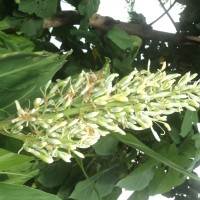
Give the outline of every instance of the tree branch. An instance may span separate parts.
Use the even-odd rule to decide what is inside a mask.
[[[80,24],[81,19],[83,18],[78,12],[74,11],[61,11],[57,13],[53,16],[49,18],[45,19],[44,18],[43,27],[44,29],[52,27],[59,27],[65,25],[69,25],[69,26],[71,25]]]
[[[93,27],[100,30],[100,31],[105,32],[109,31],[111,28],[115,26],[120,28],[126,32],[131,35],[136,35],[144,39],[154,39],[162,41],[170,42],[170,41],[175,43],[186,42],[194,43],[200,45],[200,39],[199,37],[191,36],[183,36],[179,34],[175,34],[159,31],[154,30],[148,25],[122,22],[118,20],[114,20],[113,18],[105,16],[102,16],[98,14],[95,14],[90,18],[89,22],[89,26]],[[55,15],[50,18],[44,20],[43,27],[44,28],[57,27],[65,25],[74,26],[72,25],[80,24],[81,19],[83,18],[78,12],[74,11],[61,11]]]

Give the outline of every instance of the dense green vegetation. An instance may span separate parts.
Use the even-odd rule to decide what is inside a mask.
[[[180,23],[174,23],[177,33],[173,34],[154,31],[151,26],[146,24],[144,16],[137,14],[131,7],[129,12],[131,23],[122,23],[111,18],[97,15],[100,0],[64,0],[75,7],[75,11],[61,11],[60,0],[0,0],[0,135],[0,199],[16,200],[20,199],[27,200],[42,199],[55,200],[117,200],[123,188],[135,191],[128,200],[148,200],[149,196],[161,194],[167,197],[173,197],[177,200],[199,200],[200,180],[193,170],[200,165],[200,135],[198,130],[200,93],[199,75],[200,59],[200,1],[175,0],[171,7],[176,3],[180,3],[184,8],[180,15]],[[61,42],[60,49],[50,42],[52,36]],[[135,1],[125,1],[133,6]],[[158,0],[162,7],[166,5]],[[150,60],[150,69],[146,68]],[[163,11],[169,16],[168,10]]]

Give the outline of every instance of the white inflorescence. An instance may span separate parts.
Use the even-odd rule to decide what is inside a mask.
[[[198,81],[190,83],[198,74],[190,75],[189,72],[176,81],[180,74],[172,74],[166,75],[166,71],[161,70],[156,73],[151,73],[145,70],[139,72],[134,71],[117,82],[118,74],[107,74],[105,69],[97,73],[91,72],[87,73],[83,71],[77,78],[73,78],[69,77],[64,80],[59,80],[55,83],[48,82],[43,91],[43,98],[37,98],[33,103],[33,109],[23,109],[20,105],[18,101],[15,101],[17,110],[17,117],[12,120],[13,126],[10,132],[13,134],[23,134],[27,137],[22,148],[33,154],[37,157],[48,163],[52,163],[55,159],[60,158],[69,163],[73,153],[82,158],[85,156],[77,150],[81,148],[87,148],[94,144],[99,140],[100,136],[104,136],[112,132],[116,132],[121,134],[125,134],[124,129],[141,130],[150,128],[157,141],[161,140],[158,134],[153,128],[153,123],[161,123],[170,131],[170,126],[166,123],[167,118],[166,116],[175,112],[180,112],[185,108],[193,111],[199,107],[200,97],[200,85]]]

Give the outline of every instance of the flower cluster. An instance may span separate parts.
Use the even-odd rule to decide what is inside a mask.
[[[56,159],[60,158],[69,163],[71,158],[75,154],[83,159],[84,155],[78,150],[82,148],[87,148],[94,144],[99,140],[100,136],[104,136],[112,132],[116,132],[120,134],[125,134],[124,129],[141,130],[150,128],[156,139],[160,140],[159,136],[153,128],[153,123],[161,123],[170,131],[170,127],[166,121],[169,114],[182,111],[185,108],[192,110],[196,110],[199,106],[200,98],[200,85],[198,81],[191,81],[196,77],[196,73],[191,76],[189,72],[183,76],[177,81],[176,79],[181,74],[171,74],[167,75],[163,68],[155,73],[151,73],[145,70],[139,72],[136,70],[119,80],[117,80],[118,74],[114,73],[110,75],[107,67],[98,72],[83,72],[76,77],[69,77],[64,80],[59,80],[55,83],[48,82],[42,92],[44,98],[36,98],[31,109],[23,109],[16,100],[17,117],[12,120],[12,127],[10,131],[13,134],[22,134],[26,136],[23,147],[22,148],[38,157],[48,163],[52,163]]]

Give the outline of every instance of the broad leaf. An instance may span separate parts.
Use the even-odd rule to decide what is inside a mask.
[[[20,25],[19,29],[23,34],[24,32],[26,36],[31,37],[38,35],[41,31],[42,30],[43,20],[39,19],[35,20],[33,19],[29,19],[25,21],[23,21]]]
[[[108,195],[102,199],[105,200],[114,200],[119,199],[117,198],[121,195],[122,189],[118,187],[114,187],[113,191]]]
[[[38,169],[34,170],[33,165],[30,161],[34,160],[34,158],[32,157],[19,154],[12,153],[3,149],[0,149],[0,178],[1,182],[7,183],[22,184],[28,180],[36,175],[39,171]]]
[[[128,199],[129,200],[148,200],[149,198],[148,191],[144,190],[143,191],[137,192],[137,191],[132,194]]]
[[[46,193],[42,191],[38,190],[25,186],[13,185],[0,183],[0,199],[2,200],[6,199],[7,200],[37,200],[61,200],[61,199],[54,195]]]
[[[180,132],[179,132],[177,128],[173,127],[172,126],[171,132],[170,130],[169,135],[172,140],[175,144],[179,144],[181,140]]]
[[[160,154],[156,152],[144,144],[135,137],[134,136],[130,134],[124,135],[122,135],[118,133],[112,133],[113,136],[119,139],[119,141],[120,141],[127,145],[131,147],[139,150],[143,152],[147,155],[164,164],[181,173],[186,176],[188,176],[193,179],[197,181],[200,181],[200,178],[199,178],[193,174],[173,162]]]
[[[133,56],[136,52],[136,55],[142,43],[142,41],[139,37],[131,35],[131,36],[126,33],[126,32],[121,29],[117,27],[115,27],[110,30],[109,31],[106,36],[109,40],[113,42],[117,47],[124,51],[131,51],[132,53]],[[134,51],[134,53],[132,52]]]
[[[98,11],[99,3],[100,5],[100,0],[81,0],[80,4],[78,6],[78,10],[80,14],[84,16],[84,18],[81,22],[81,26],[82,28],[86,28],[88,24],[88,21],[89,17],[90,17],[95,13]]]
[[[34,43],[27,39],[27,38],[19,36],[11,35],[6,34],[0,31],[0,54],[2,54],[12,52],[24,52],[29,53],[27,52],[32,52],[35,46],[34,47]]]
[[[71,198],[79,200],[101,200],[103,196],[104,197],[105,197],[111,193],[118,179],[119,175],[119,168],[117,167],[112,167],[114,168],[104,170],[91,177],[79,182],[76,186],[75,190],[73,192],[70,197]]]
[[[177,171],[170,168],[167,170],[163,167],[159,167],[156,172],[154,178],[151,183],[150,182],[148,189],[149,187],[149,195],[153,195],[165,193],[171,190],[171,188],[173,188],[181,184],[185,181],[185,177],[179,173],[177,173]]]
[[[57,9],[57,5],[58,1],[56,0],[24,0],[20,0],[19,6],[19,10],[25,12],[29,14],[35,14],[39,17],[44,18],[52,16],[56,11]]]
[[[101,137],[99,141],[95,144],[94,143],[93,147],[95,151],[98,155],[109,155],[115,153],[118,145],[118,140],[117,140],[114,138],[108,135],[105,137]]]
[[[78,182],[78,184],[77,184],[75,189],[71,195],[70,194],[70,198],[72,198],[78,200],[100,200],[101,198],[98,194],[94,189],[94,182],[99,178],[100,174],[98,174],[94,176],[87,179],[83,181]]]
[[[66,178],[69,174],[71,169],[71,165],[67,163],[60,161],[56,162],[54,162],[54,163],[46,167],[41,173],[37,180],[44,186],[47,187],[56,187],[62,184]]]
[[[131,72],[133,71],[133,62],[137,55],[142,44],[142,40],[137,36],[129,35],[124,31],[117,27],[115,27],[108,31],[108,32],[106,36],[108,45],[113,57],[112,59],[113,67],[118,70],[116,71],[122,75],[126,75]]]
[[[35,158],[19,154],[15,154],[11,152],[7,151],[3,149],[0,149],[0,170],[3,171],[8,170],[13,167],[17,167],[15,166],[25,163],[23,162],[28,162],[34,159]]]
[[[194,123],[195,125],[198,121],[198,117],[197,112],[192,111],[188,110],[187,110],[184,117],[181,128],[181,132],[180,134],[182,137],[186,137],[191,130],[192,128],[192,124]]]
[[[8,53],[10,54],[5,54],[1,56],[0,61],[0,82],[2,86],[0,90],[0,94],[2,98],[0,100],[0,104],[1,110],[3,110],[11,113],[11,114],[16,112],[14,108],[14,101],[21,99],[27,99],[34,98],[41,94],[40,88],[44,86],[49,80],[51,80],[56,71],[60,69],[66,59],[67,55],[61,55],[49,53]]]
[[[152,159],[148,161],[140,166],[127,176],[118,183],[117,186],[124,188],[128,190],[139,191],[137,190],[142,190],[148,186],[154,175],[156,168],[155,166],[157,163],[158,162]]]
[[[8,23],[5,21],[0,21],[0,31],[5,30],[9,28],[11,28],[9,24],[10,23]]]
[[[78,7],[78,9],[81,15],[85,15],[89,17],[93,15],[92,14],[96,13],[97,12],[100,1],[98,0],[82,0]]]

